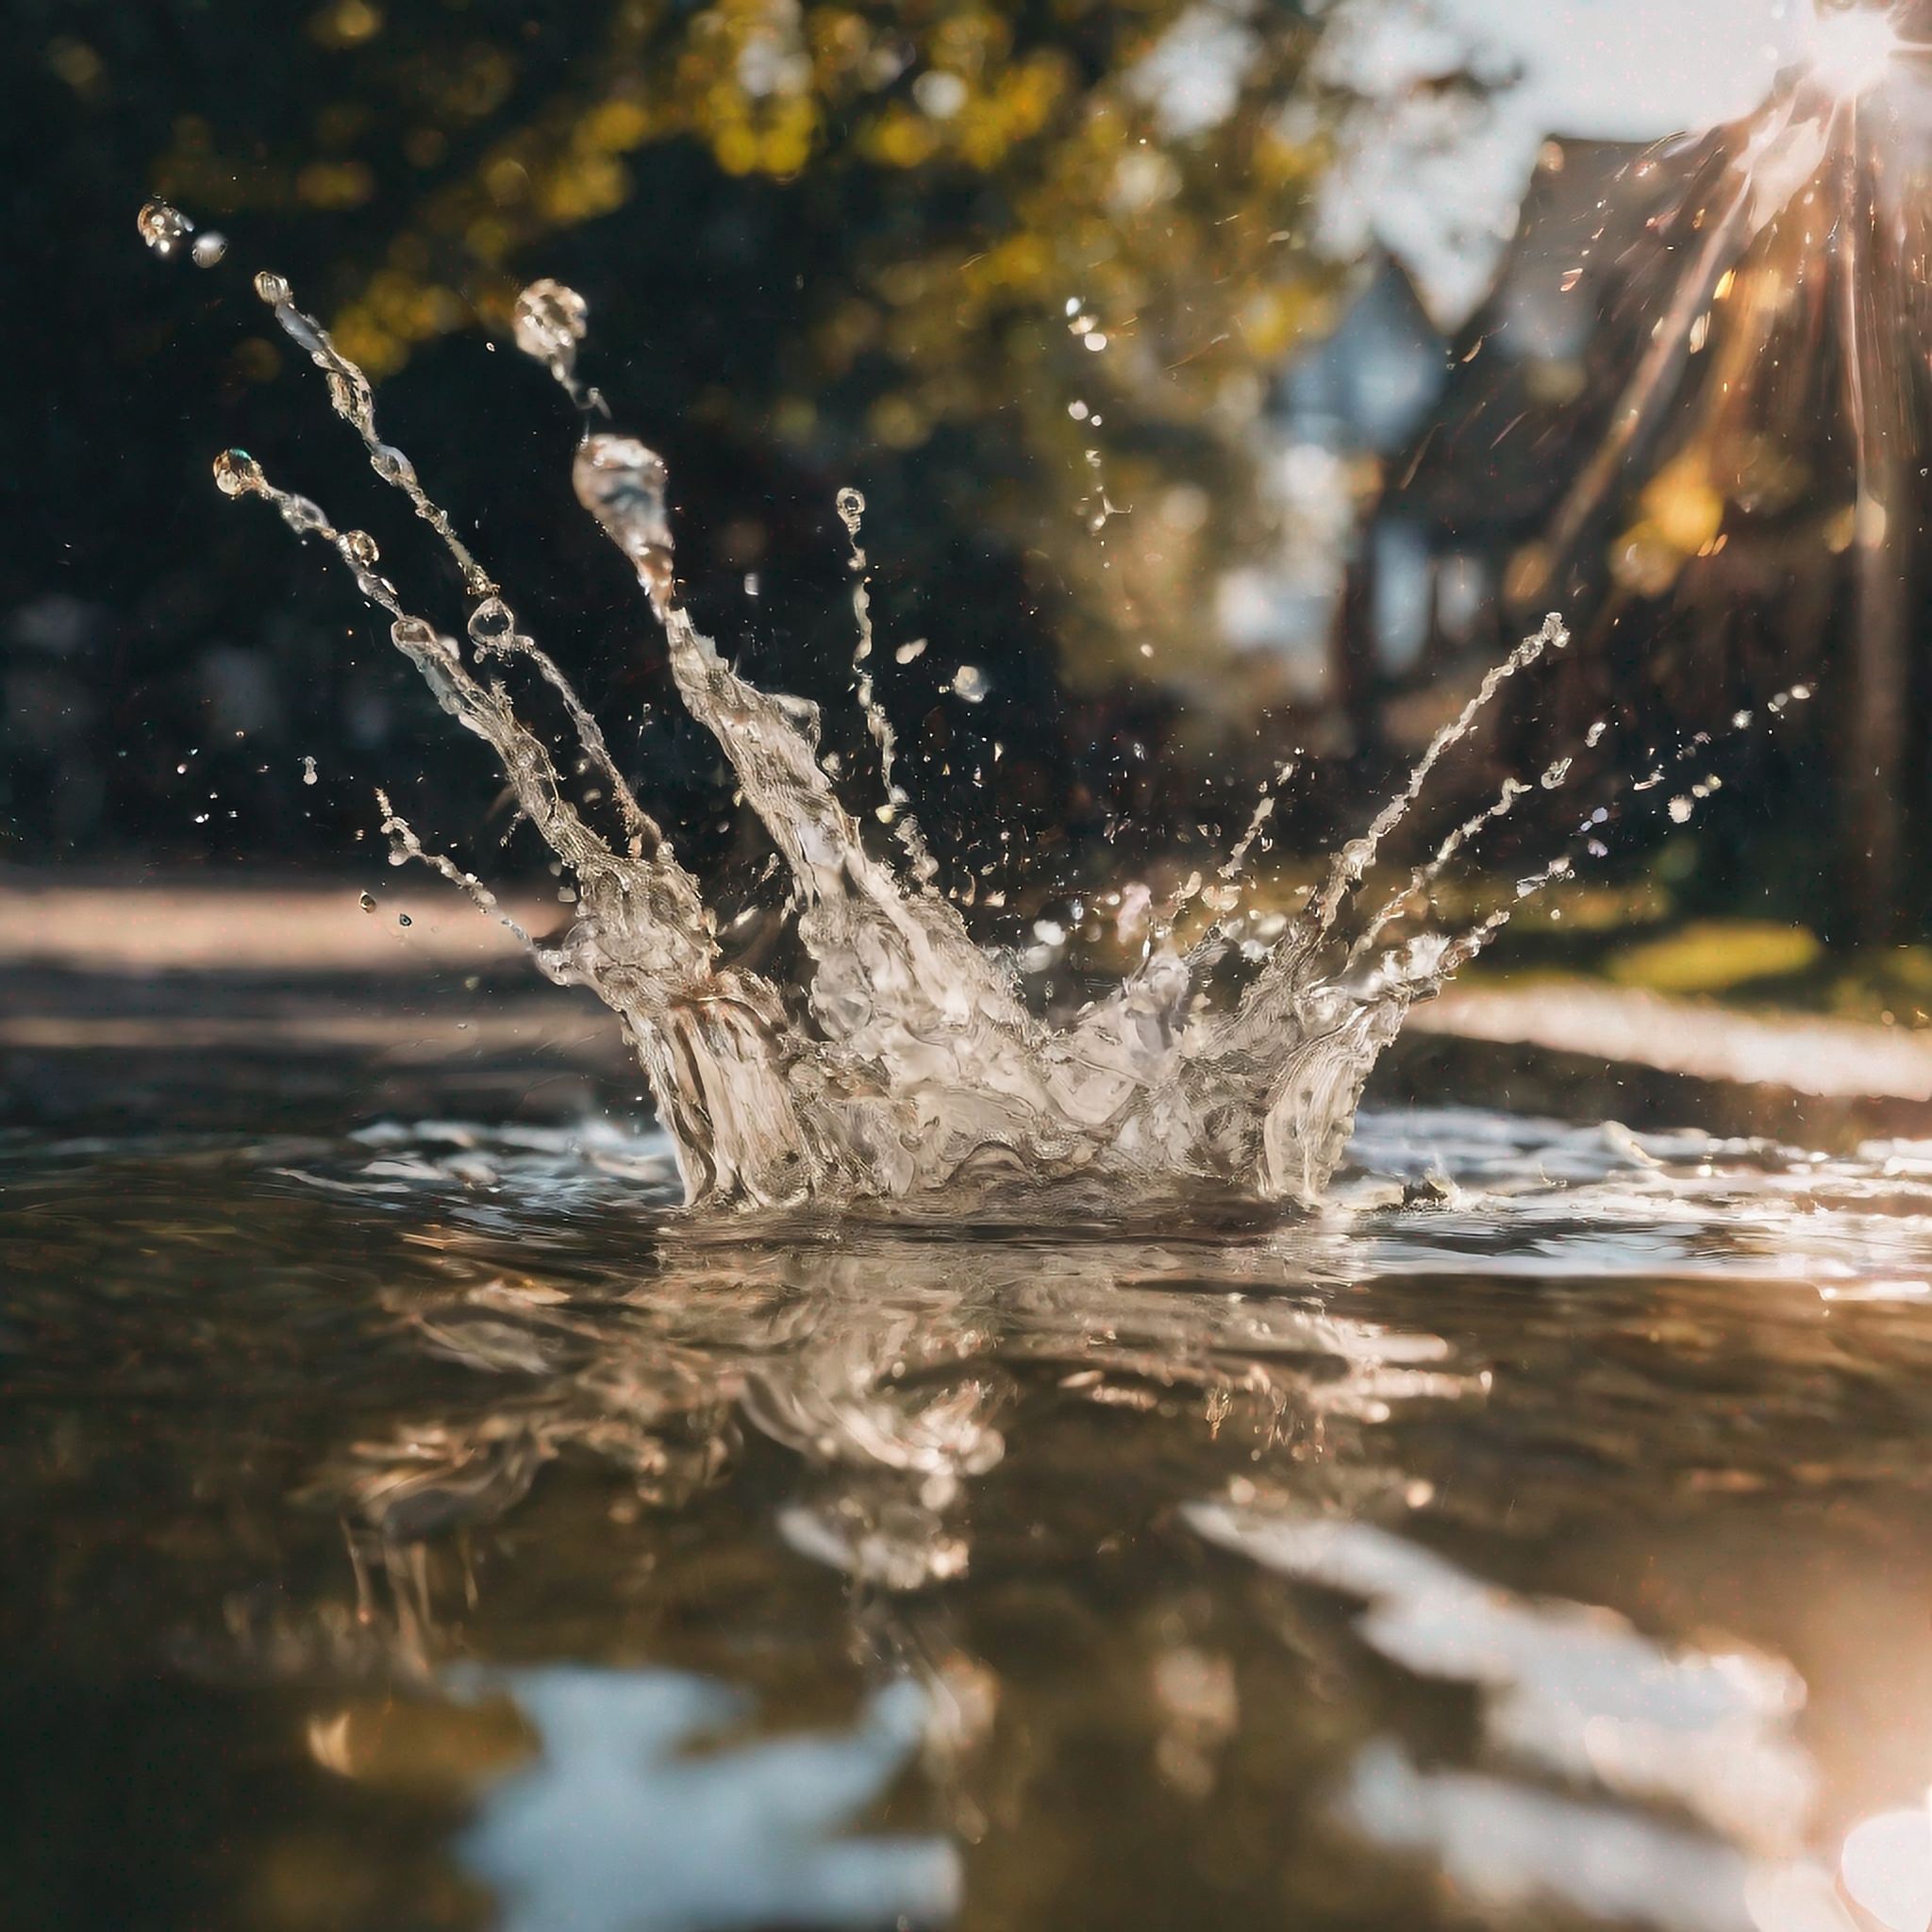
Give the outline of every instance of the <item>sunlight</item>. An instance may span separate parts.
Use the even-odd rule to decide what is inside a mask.
[[[1821,8],[1813,16],[1807,37],[1806,62],[1812,76],[1834,95],[1846,99],[1855,99],[1885,82],[1891,58],[1905,50],[1890,13],[1873,8],[1828,9]]]

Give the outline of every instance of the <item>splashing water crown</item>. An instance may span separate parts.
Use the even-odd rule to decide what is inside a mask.
[[[275,274],[261,273],[255,291],[325,376],[333,408],[361,437],[377,477],[404,492],[458,565],[475,606],[466,629],[475,658],[523,658],[565,704],[583,756],[615,806],[623,835],[616,844],[582,818],[551,749],[516,712],[503,684],[479,677],[458,642],[404,608],[367,532],[337,529],[318,505],[278,488],[246,451],[224,451],[213,469],[224,494],[263,496],[298,535],[319,537],[340,556],[444,709],[495,750],[525,817],[576,880],[575,921],[558,941],[539,942],[513,925],[477,877],[430,851],[380,793],[393,860],[425,862],[517,933],[550,979],[591,989],[621,1019],[675,1149],[689,1206],[891,1203],[898,1212],[946,1214],[986,1198],[1071,1183],[1117,1205],[1220,1190],[1266,1201],[1313,1205],[1341,1155],[1366,1075],[1416,999],[1430,996],[1509,919],[1508,904],[1457,938],[1425,931],[1386,948],[1382,940],[1455,858],[1532,788],[1511,779],[1493,804],[1459,824],[1345,945],[1339,929],[1346,908],[1437,766],[1508,680],[1569,640],[1555,614],[1490,673],[1362,836],[1343,846],[1298,915],[1241,949],[1254,973],[1228,1011],[1198,997],[1202,977],[1224,953],[1239,884],[1198,893],[1216,921],[1185,955],[1172,936],[1190,889],[1150,913],[1140,965],[1061,1027],[1029,1011],[1005,958],[975,943],[958,907],[930,884],[937,869],[892,773],[892,729],[873,691],[860,494],[842,491],[837,508],[851,541],[859,705],[881,753],[887,803],[878,812],[911,859],[909,883],[866,847],[819,757],[817,708],[753,686],[727,664],[677,600],[663,459],[634,436],[588,430],[572,466],[576,497],[629,562],[662,630],[681,699],[718,741],[790,874],[798,938],[810,966],[802,1002],[761,974],[720,962],[715,913],[613,761],[600,727],[422,486],[408,458],[377,437],[372,387]],[[527,289],[516,307],[515,339],[583,408],[604,408],[575,375],[589,310],[578,293],[550,280]],[[1235,880],[1274,801],[1269,790],[1221,875]],[[1573,870],[1564,855],[1517,887],[1524,897]],[[985,695],[985,674],[964,666],[953,684],[962,698]],[[1551,791],[1566,781],[1567,758],[1541,774]]]

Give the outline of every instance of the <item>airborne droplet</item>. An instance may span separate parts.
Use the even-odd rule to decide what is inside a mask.
[[[636,438],[605,433],[587,437],[579,448],[573,468],[573,483],[579,501],[628,558],[656,606],[668,601],[673,584],[673,542],[665,502],[668,475],[662,459]]]
[[[365,891],[359,894],[358,903],[362,910],[366,913],[374,913],[377,908],[377,903],[374,895]]]
[[[346,558],[353,563],[366,568],[374,566],[380,558],[379,547],[375,540],[366,531],[353,529],[343,533],[339,540],[340,547]]]
[[[285,278],[270,271],[263,270],[258,273],[254,279],[254,285],[257,294],[265,304],[277,305],[288,302],[291,297],[291,286]]]
[[[491,596],[482,600],[468,620],[467,629],[473,643],[480,649],[490,649],[501,646],[515,635],[515,619],[509,608],[500,597]]]
[[[155,200],[144,204],[138,215],[138,230],[142,240],[158,257],[165,258],[173,257],[193,230],[194,224],[180,211],[164,201]]]
[[[608,415],[598,391],[582,387],[575,374],[577,346],[587,333],[588,308],[583,297],[572,289],[548,277],[527,286],[518,296],[513,314],[513,336],[519,349],[542,363],[579,408],[596,408]]]
[[[514,338],[520,350],[537,359],[569,366],[575,359],[575,345],[586,337],[589,307],[578,292],[548,277],[527,286],[517,297],[513,318]]]
[[[215,459],[213,466],[214,478],[219,490],[230,497],[260,491],[264,487],[265,479],[258,464],[244,450],[230,448],[221,453]]]
[[[192,258],[196,266],[205,269],[213,267],[223,259],[227,250],[227,240],[222,233],[210,230],[199,236],[192,245]]]

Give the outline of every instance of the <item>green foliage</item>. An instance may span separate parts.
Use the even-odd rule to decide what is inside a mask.
[[[317,115],[307,150],[238,158],[205,122],[186,121],[154,174],[157,190],[213,217],[258,205],[334,213],[363,207],[331,319],[339,344],[380,380],[433,340],[477,325],[499,331],[542,245],[625,208],[636,193],[638,157],[661,142],[697,143],[724,177],[783,184],[789,210],[811,226],[821,265],[795,337],[770,343],[770,388],[730,399],[742,428],[837,461],[862,451],[913,452],[943,430],[975,441],[979,471],[1003,476],[975,502],[1058,591],[1063,675],[1090,689],[1127,676],[1214,674],[1224,713],[1270,697],[1267,668],[1226,658],[1199,621],[1202,587],[1214,558],[1262,535],[1268,516],[1252,489],[1246,430],[1284,354],[1328,320],[1332,275],[1302,247],[1298,225],[1322,139],[1283,120],[1310,31],[1287,11],[1239,24],[1208,8],[1196,11],[1240,40],[1243,78],[1232,112],[1202,131],[1174,134],[1142,61],[1186,13],[1173,3],[800,5],[797,0],[722,0],[697,10],[619,0],[595,43],[532,81],[516,31],[478,34],[468,13],[418,6],[389,21],[371,0],[336,0],[308,22],[309,36],[344,68],[345,100]]]

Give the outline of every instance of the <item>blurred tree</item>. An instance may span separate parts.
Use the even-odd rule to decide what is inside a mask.
[[[919,448],[944,430],[972,443],[973,501],[949,507],[1011,540],[1055,609],[1063,676],[1078,691],[1147,677],[1181,689],[1224,725],[1284,696],[1274,658],[1230,653],[1203,607],[1217,561],[1262,539],[1270,512],[1253,487],[1249,426],[1286,352],[1326,320],[1335,275],[1302,246],[1301,220],[1321,139],[1281,115],[1311,33],[1293,9],[1167,0],[800,6],[799,0],[724,0],[698,9],[620,0],[582,52],[526,78],[528,25],[488,26],[465,8],[332,0],[307,22],[313,45],[341,65],[342,99],[261,150],[238,155],[204,119],[185,119],[153,172],[156,190],[213,218],[265,206],[371,212],[350,230],[333,277],[336,339],[378,379],[395,374],[425,342],[478,325],[499,331],[546,242],[621,209],[637,193],[636,157],[669,142],[697,144],[727,179],[782,184],[783,220],[805,226],[809,296],[717,412],[747,438],[773,435],[818,467]]]

